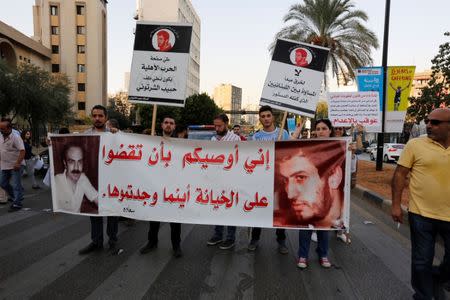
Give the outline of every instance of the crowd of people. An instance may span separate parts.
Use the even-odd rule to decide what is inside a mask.
[[[431,299],[433,291],[433,280],[448,280],[450,272],[450,208],[449,200],[450,186],[448,173],[450,169],[450,108],[440,108],[431,112],[425,122],[427,126],[427,135],[410,140],[405,148],[396,168],[392,185],[393,196],[392,215],[395,222],[403,222],[403,212],[400,205],[402,192],[407,184],[407,177],[410,176],[410,195],[409,218],[412,246],[412,284],[418,299]],[[277,189],[288,199],[292,219],[307,224],[313,224],[316,231],[308,230],[298,230],[299,244],[297,266],[301,269],[308,268],[311,240],[317,242],[316,250],[319,264],[324,268],[330,268],[332,264],[328,256],[330,231],[319,229],[332,227],[343,217],[332,213],[340,210],[332,208],[343,204],[342,192],[338,187],[343,183],[343,169],[340,160],[323,168],[308,147],[302,147],[301,151],[289,150],[277,167],[281,180]],[[31,179],[33,188],[38,189],[39,185],[34,177],[31,132],[25,129],[21,134],[14,132],[10,119],[2,119],[0,123],[0,148],[1,186],[12,203],[9,212],[21,210],[23,201],[22,172],[26,168]],[[259,121],[263,127],[250,138],[256,141],[271,141],[297,139],[341,138],[349,134],[356,137],[355,142],[351,143],[349,148],[342,151],[351,151],[351,173],[356,172],[357,166],[356,150],[362,148],[361,136],[365,128],[358,126],[355,130],[341,127],[333,127],[329,119],[316,120],[314,128],[311,132],[299,126],[291,136],[286,130],[276,126],[272,108],[266,105],[259,108]],[[81,155],[76,148],[65,150],[65,177],[60,180],[69,183],[67,187],[76,190],[80,187],[83,167]],[[229,119],[224,113],[214,117],[215,134],[211,140],[219,142],[248,140],[240,132],[240,125],[235,125],[230,129]],[[108,120],[106,108],[98,104],[92,108],[91,114],[93,126],[84,133],[119,132],[119,125],[116,120]],[[205,243],[209,246],[217,246],[221,249],[228,250],[234,248],[236,237],[236,226],[227,226],[226,231],[224,226],[214,226],[214,230],[210,239]],[[91,243],[79,251],[80,256],[103,249],[103,217],[90,217],[91,225]],[[176,120],[171,116],[165,116],[161,124],[162,136],[166,137],[187,138],[186,128],[177,129]],[[148,241],[140,250],[140,254],[146,254],[157,248],[160,222],[149,222]],[[173,254],[177,258],[183,256],[180,244],[182,225],[178,223],[170,223]],[[119,217],[107,217],[107,231],[109,249],[116,249]],[[444,259],[438,268],[433,268],[434,246],[437,233],[443,237],[446,251]],[[290,251],[286,245],[286,232],[284,228],[279,228],[275,230],[279,254],[286,254]],[[247,251],[257,251],[262,228],[252,228]],[[338,239],[348,244],[351,242],[347,227],[335,232]],[[306,177],[316,181],[315,185],[304,184]],[[98,195],[92,195],[93,202]]]

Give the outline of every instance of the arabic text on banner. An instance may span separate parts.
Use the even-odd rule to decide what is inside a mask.
[[[184,106],[184,102],[186,97],[186,85],[188,72],[188,68],[190,45],[192,30],[192,25],[182,25],[175,23],[151,23],[138,21],[136,26],[135,39],[130,77],[129,94],[129,100],[133,103],[146,103],[159,104],[173,106]]]
[[[381,115],[378,96],[378,92],[338,92],[336,93],[329,93],[328,102],[328,107],[329,117],[333,125],[339,127],[341,126],[346,127],[353,125],[360,124],[364,126],[367,132],[381,132]]]
[[[185,223],[227,225],[259,227],[312,228],[327,229],[348,227],[349,218],[350,154],[348,150],[349,139],[307,140],[276,142],[265,141],[233,142],[196,141],[120,133],[114,134],[107,133],[100,135],[51,135],[52,147],[50,153],[52,177],[52,194],[54,211],[77,214],[109,216],[113,215],[136,219]],[[301,192],[305,188],[310,192]]]
[[[274,108],[295,113],[313,118],[321,89],[321,85],[323,78],[323,72],[325,71],[329,49],[317,46],[282,39],[278,39],[274,49],[274,53],[269,68],[260,100],[261,105],[269,105]]]

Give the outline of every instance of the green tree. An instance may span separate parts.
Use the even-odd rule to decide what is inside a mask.
[[[73,116],[72,109],[72,105],[69,98],[70,90],[70,82],[67,76],[58,74],[54,75],[32,64],[21,63],[16,69],[10,69],[0,62],[0,115],[11,115],[13,120],[18,117],[24,120],[28,123],[30,128],[36,128],[42,125],[67,123]]]
[[[364,24],[368,19],[367,14],[360,10],[356,10],[354,4],[349,0],[304,0],[304,4],[296,4],[291,6],[288,13],[283,18],[285,23],[294,22],[284,27],[277,33],[275,38],[284,38],[313,44],[330,48],[330,54],[328,59],[327,70],[331,70],[334,77],[338,78],[341,73],[345,82],[355,78],[354,69],[363,66],[371,65],[373,61],[371,57],[371,49],[378,49],[378,40],[374,32],[368,29]],[[273,49],[275,42],[269,47]],[[327,83],[325,75],[325,85]]]
[[[328,106],[327,102],[323,101],[319,101],[316,108],[315,117],[316,120],[321,119],[323,119],[328,118]]]
[[[407,112],[409,120],[419,122],[425,118],[425,116],[435,108],[442,106],[450,107],[450,42],[445,43],[440,45],[438,54],[432,59],[432,74],[427,86],[421,90],[421,95],[418,97],[412,97],[409,99],[411,104],[408,108]],[[450,36],[450,31],[443,34],[448,37]]]

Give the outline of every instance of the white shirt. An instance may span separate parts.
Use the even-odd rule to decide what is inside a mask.
[[[74,193],[69,182],[66,176],[66,171],[63,173],[55,176],[55,186],[53,187],[55,190],[57,206],[58,209],[62,209],[69,212],[79,213],[84,195],[89,201],[94,202],[98,197],[98,193],[92,185],[87,177],[84,173],[81,173],[80,177],[76,184]]]
[[[222,137],[219,140],[217,135],[215,135],[210,139],[213,141],[241,141],[240,137],[232,132],[230,131],[228,131],[227,134]]]

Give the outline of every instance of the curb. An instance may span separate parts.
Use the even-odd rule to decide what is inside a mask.
[[[386,199],[380,195],[362,186],[357,184],[350,192],[366,202],[375,207],[382,210],[385,214],[391,215],[391,211],[392,201],[388,199]],[[403,224],[408,224],[408,210],[402,206],[403,214]]]

